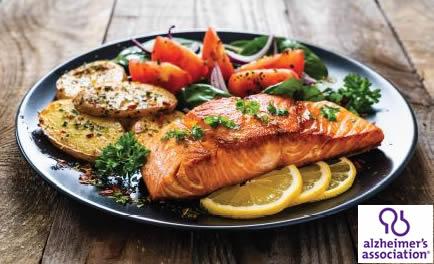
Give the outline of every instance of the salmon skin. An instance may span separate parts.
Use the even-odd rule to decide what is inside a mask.
[[[296,101],[286,98],[264,94],[256,94],[243,99],[258,101],[261,113],[268,114],[267,107],[271,103],[278,109],[288,109],[288,114],[284,116],[269,115],[269,122],[267,123],[254,116],[243,114],[236,107],[237,97],[223,98],[205,103],[193,109],[181,119],[169,125],[156,136],[148,147],[151,151],[146,164],[142,167],[141,172],[152,199],[175,199],[199,197],[223,187],[243,182],[277,168],[292,164],[300,166],[318,161],[366,151],[376,147],[381,143],[384,137],[382,130],[364,119],[333,103],[325,101],[316,102]],[[201,126],[205,133],[202,140],[189,139],[178,141],[174,139],[162,140],[166,132],[175,129],[190,129],[195,125]],[[207,116],[224,116],[232,120],[239,126],[235,130],[220,126],[212,128],[202,120]],[[320,109],[325,106],[340,108],[336,115],[336,121],[331,121],[324,117]]]

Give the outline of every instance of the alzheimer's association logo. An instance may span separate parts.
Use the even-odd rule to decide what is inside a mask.
[[[360,205],[358,209],[358,263],[433,263],[433,205]]]
[[[404,210],[399,210],[399,219],[398,217],[398,213],[392,208],[389,207],[382,209],[379,214],[379,219],[381,223],[385,226],[385,234],[389,234],[389,228],[393,234],[397,236],[404,236],[409,232],[410,228],[410,224],[404,217]],[[383,215],[388,212],[391,212],[393,215],[393,220],[390,224],[383,219]],[[398,220],[402,222],[403,223],[405,227],[404,231],[398,231],[396,226],[395,226]]]

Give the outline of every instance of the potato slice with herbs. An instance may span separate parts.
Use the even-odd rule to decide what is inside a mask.
[[[159,114],[151,115],[143,117],[135,122],[131,129],[134,134],[139,142],[143,145],[147,146],[155,135],[157,135],[160,131],[163,128],[174,121],[183,117],[184,113],[177,111],[167,114]]]
[[[177,103],[176,97],[168,91],[162,88],[156,86],[134,82],[125,82],[115,85],[105,85],[83,90],[74,98],[73,102],[77,110],[81,112],[96,116],[104,116],[118,118],[134,118],[156,113],[173,111]]]
[[[81,90],[98,85],[102,85],[108,83],[119,83],[128,79],[127,78],[124,68],[116,63],[106,60],[94,61],[96,62],[87,63],[62,75],[56,82],[57,91],[56,95],[57,99],[67,99],[75,97]]]
[[[94,161],[100,154],[103,148],[110,144],[115,142],[125,132],[119,122],[112,119],[105,119],[84,114],[81,114],[75,109],[71,99],[63,99],[51,103],[39,113],[39,125],[45,134],[55,146],[74,157],[89,161]]]

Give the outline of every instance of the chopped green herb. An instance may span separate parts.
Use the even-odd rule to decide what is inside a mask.
[[[149,152],[149,150],[139,143],[131,132],[123,134],[115,143],[109,145],[102,150],[102,154],[96,159],[95,164],[96,173],[99,178],[106,179],[111,176],[118,176],[128,180],[128,184],[130,181],[130,177],[138,171],[139,167],[143,165]]]
[[[334,102],[341,105],[351,111],[357,114],[361,114],[368,113],[372,111],[372,105],[379,102],[380,96],[381,98],[380,89],[371,89],[371,82],[366,78],[356,74],[352,73],[347,75],[344,79],[344,86],[337,91],[334,91],[329,88],[324,91],[327,100]]]
[[[259,113],[255,115],[255,118],[259,119],[262,123],[268,124],[269,120],[269,116],[265,113]]]
[[[116,203],[118,203],[124,205],[128,204],[131,200],[130,196],[122,193],[123,192],[117,191],[110,196],[107,197],[114,199]]]
[[[236,109],[243,113],[244,114],[251,115],[255,115],[259,112],[260,108],[260,106],[259,102],[251,100],[247,100],[239,99],[236,102]]]
[[[189,135],[189,131],[187,130],[177,129],[173,129],[166,132],[167,133],[163,136],[162,140],[168,140],[175,137],[176,141],[180,141],[185,140]]]
[[[202,139],[204,135],[204,131],[203,130],[200,126],[196,125],[194,125],[191,130],[191,131],[187,129],[173,129],[168,131],[161,139],[164,140],[168,140],[172,138],[173,138],[178,142],[191,138],[193,140],[200,140]]]
[[[224,116],[207,116],[204,118],[204,122],[214,128],[221,126],[231,129],[235,129],[237,128],[237,124],[232,120]]]
[[[328,119],[328,120],[332,121],[336,121],[336,115],[340,110],[340,109],[336,107],[331,107],[326,105],[322,107],[321,107],[320,111],[321,115]]]
[[[272,102],[270,101],[267,108],[268,112],[273,115],[280,116],[287,116],[288,114],[288,110],[286,109],[280,109],[276,108]]]
[[[68,123],[67,121],[64,121],[62,125],[62,127],[67,127]]]
[[[203,129],[199,126],[198,125],[194,125],[191,130],[191,135],[194,140],[199,140],[203,138],[204,134],[204,133]]]
[[[259,102],[251,100],[247,100],[239,99],[236,102],[236,109],[245,114],[253,116],[259,120],[264,123],[268,123],[269,119],[268,115],[264,113],[260,113],[260,106]]]

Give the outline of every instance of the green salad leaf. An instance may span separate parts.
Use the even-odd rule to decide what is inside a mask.
[[[193,84],[182,89],[177,95],[178,103],[179,108],[182,109],[186,108],[191,109],[203,103],[217,98],[224,97],[228,97],[232,96],[228,93],[214,87],[208,84],[200,83],[196,83],[198,84]]]
[[[290,97],[296,100],[313,101],[317,101],[324,100],[325,97],[317,86],[313,85],[307,86],[309,85],[304,85],[302,81],[297,79],[290,79],[271,86],[265,89],[263,92],[268,94],[275,95],[281,95]]]
[[[226,48],[235,52],[239,54],[247,56],[255,54],[261,50],[265,45],[267,43],[268,37],[269,36],[259,36],[261,37],[257,37],[250,40],[240,40],[234,41],[225,46]]]
[[[303,49],[305,56],[305,67],[304,71],[310,76],[318,80],[326,78],[328,75],[328,71],[326,65],[322,62],[320,58],[307,47],[296,41],[283,38],[277,38],[277,47],[279,52],[282,52],[287,49]]]
[[[322,90],[319,88],[319,84],[308,85],[304,85],[301,80],[291,79],[266,88],[263,92],[268,94],[288,96],[296,100],[315,101],[327,100],[336,103],[357,114],[366,114],[372,112],[372,105],[379,102],[379,98],[381,97],[381,93],[379,89],[371,89],[372,84],[367,78],[353,73],[350,73],[344,79],[344,84],[340,89],[335,90],[328,88]]]
[[[112,176],[118,176],[129,180],[132,175],[136,173],[146,160],[147,155],[149,154],[149,150],[138,142],[132,132],[124,133],[115,143],[109,145],[102,150],[102,154],[95,160],[95,172],[99,178],[106,178]]]
[[[128,64],[129,60],[137,60],[141,61],[150,59],[149,55],[144,52],[139,48],[135,46],[131,46],[121,51],[113,61],[117,63],[126,68],[128,68]]]

